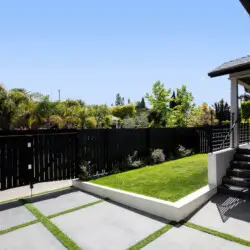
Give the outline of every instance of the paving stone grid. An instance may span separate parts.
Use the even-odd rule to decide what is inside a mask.
[[[109,201],[103,201],[98,197],[85,193],[74,188],[39,196],[29,199],[29,202],[44,215],[65,234],[71,238],[81,249],[98,250],[105,249],[109,250],[140,249],[158,250],[165,249],[190,249],[194,250],[203,249],[223,249],[221,250],[233,249],[240,250],[249,249],[249,247],[187,227],[184,225],[176,225],[168,231],[150,240],[145,240],[155,235],[157,231],[161,230],[169,222],[127,208]],[[40,223],[35,221],[36,217],[30,212],[26,208],[21,201],[17,201],[0,205],[0,249],[6,250],[11,249],[42,249],[66,249],[60,241],[45,227]],[[216,196],[190,219],[191,222],[214,228],[208,224],[209,218],[204,219],[204,211],[210,212],[211,216],[215,216],[215,209],[212,208],[217,203],[229,205],[225,201],[225,197]],[[231,232],[230,229],[235,219],[230,224],[229,230],[225,225],[221,226],[217,221],[214,225],[215,229],[219,229]],[[21,225],[34,222],[34,224],[8,232],[1,234],[5,230]],[[241,204],[240,208],[232,207],[232,203],[229,209],[240,209],[245,211],[248,202],[237,202]],[[247,222],[237,221],[238,225],[244,225],[244,231],[249,226]],[[248,239],[247,235],[243,234],[243,238]],[[224,215],[230,216],[230,211]],[[68,212],[63,215],[64,211]]]

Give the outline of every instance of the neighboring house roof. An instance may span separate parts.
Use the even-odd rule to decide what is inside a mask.
[[[239,72],[241,71],[250,69],[250,55],[245,57],[244,57],[234,60],[224,63],[210,72],[209,71],[208,76],[213,77],[215,77],[229,74]]]
[[[249,14],[250,14],[250,0],[240,0],[241,3]]]

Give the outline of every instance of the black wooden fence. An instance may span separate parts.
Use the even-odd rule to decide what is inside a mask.
[[[38,182],[71,179],[77,177],[79,168],[78,169],[79,163],[77,162],[78,148],[78,133],[75,131],[55,131],[44,130],[40,131],[0,131],[0,190],[2,190]]]
[[[221,144],[225,136],[224,130],[230,127],[224,128],[207,126],[195,128],[170,128],[126,129],[98,129],[76,130],[58,130],[14,131],[0,131],[0,190],[16,187],[29,184],[30,182],[35,183],[47,181],[70,179],[78,177],[79,171],[79,166],[89,163],[92,176],[110,172],[113,168],[121,168],[128,156],[137,151],[140,156],[148,156],[150,151],[154,149],[163,149],[166,157],[175,152],[179,144],[188,149],[192,149],[196,153],[207,153],[216,150],[216,145]],[[244,133],[250,135],[248,127]]]

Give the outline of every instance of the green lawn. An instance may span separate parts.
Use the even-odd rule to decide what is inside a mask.
[[[157,198],[174,202],[200,188],[207,184],[207,162],[208,158],[206,154],[200,154],[176,160],[166,162],[162,164],[147,167],[118,174],[108,176],[97,179],[90,182],[115,188],[140,194]]]

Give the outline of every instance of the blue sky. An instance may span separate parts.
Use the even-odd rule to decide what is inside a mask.
[[[250,22],[249,17],[238,0],[217,0],[203,1],[197,0],[183,1],[169,0],[128,0],[124,1],[112,0],[78,0],[28,1],[10,0],[0,2],[0,82],[4,83],[7,88],[22,87],[32,91],[48,94],[55,100],[58,95],[57,89],[61,89],[62,98],[80,98],[91,104],[114,103],[116,92],[133,101],[140,99],[146,92],[150,92],[154,81],[161,80],[167,88],[175,89],[185,83],[193,94],[198,105],[204,102],[211,104],[221,98],[229,100],[230,84],[226,77],[211,79],[207,78],[207,73],[221,63],[232,59],[250,54],[249,50],[250,38]]]

